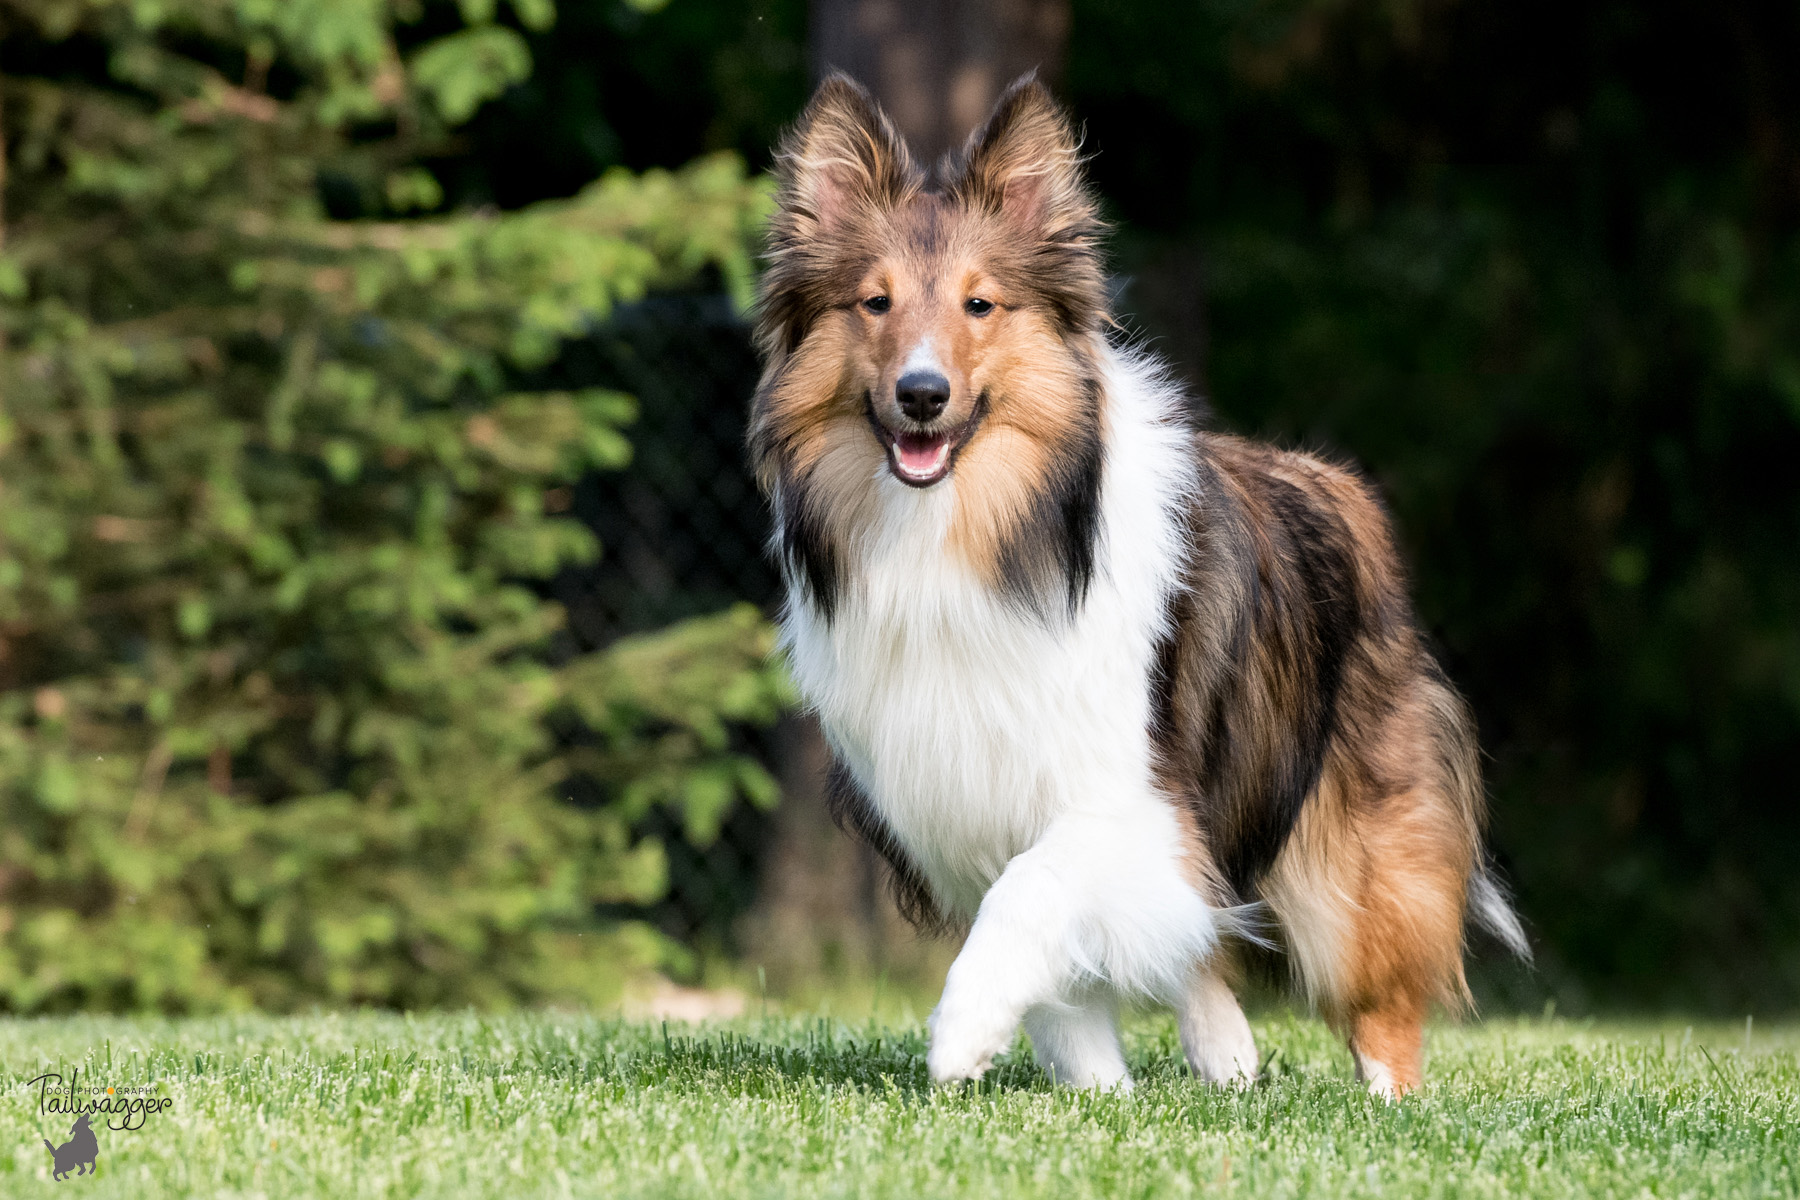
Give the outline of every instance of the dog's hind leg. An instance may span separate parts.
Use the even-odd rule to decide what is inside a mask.
[[[1146,794],[1138,804],[1125,799],[1110,809],[1066,814],[1055,821],[1035,845],[1013,859],[984,897],[965,945],[950,969],[942,999],[932,1015],[928,1067],[936,1082],[979,1077],[1010,1041],[1026,1011],[1061,1000],[1075,987],[1097,985],[1178,1003],[1194,963],[1212,951],[1219,935],[1216,914],[1189,879],[1181,833],[1170,807]]]
[[[1131,1083],[1124,1060],[1110,996],[1092,991],[1068,1002],[1037,1005],[1023,1018],[1039,1064],[1057,1083],[1100,1090],[1129,1090]]]
[[[1198,966],[1177,1015],[1180,1036],[1187,1060],[1196,1077],[1215,1084],[1246,1084],[1254,1080],[1259,1062],[1254,1037],[1236,996],[1214,961]]]
[[[1411,1091],[1421,1085],[1423,1074],[1423,1029],[1425,1004],[1422,999],[1404,995],[1389,997],[1379,1008],[1357,1013],[1349,1019],[1349,1044],[1355,1064],[1357,1077],[1375,1094],[1390,1099]]]
[[[1472,851],[1455,812],[1439,793],[1424,787],[1379,797],[1331,791],[1339,786],[1328,773],[1326,792],[1303,817],[1262,891],[1280,918],[1303,983],[1329,1022],[1348,1038],[1358,1075],[1374,1093],[1391,1098],[1413,1091],[1422,1082],[1424,1018],[1434,1002],[1456,1011],[1467,1001],[1461,961],[1464,882],[1472,867]]]

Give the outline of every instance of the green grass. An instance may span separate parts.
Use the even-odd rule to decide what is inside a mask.
[[[1350,1079],[1347,1055],[1318,1023],[1282,1015],[1256,1024],[1268,1065],[1264,1082],[1246,1091],[1213,1090],[1188,1078],[1168,1021],[1135,1020],[1128,1043],[1138,1091],[1121,1098],[1052,1089],[1018,1048],[980,1089],[931,1090],[917,1022],[848,1024],[824,1018],[757,1018],[694,1030],[565,1014],[396,1016],[363,1015],[173,1021],[85,1018],[0,1022],[0,1196],[303,1196],[920,1196],[1790,1196],[1800,1192],[1800,1030],[1709,1026],[1504,1021],[1433,1030],[1428,1089],[1394,1106],[1370,1099]],[[69,1120],[39,1116],[32,1076],[80,1066],[84,1083],[157,1084],[175,1105],[136,1133],[101,1130],[99,1175],[53,1183],[41,1136],[64,1141]]]

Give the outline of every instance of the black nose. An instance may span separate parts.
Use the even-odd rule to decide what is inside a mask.
[[[947,405],[950,394],[950,383],[944,376],[934,371],[914,371],[900,378],[896,385],[896,397],[902,412],[913,420],[923,422],[935,419]]]

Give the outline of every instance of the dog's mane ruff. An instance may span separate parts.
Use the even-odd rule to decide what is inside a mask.
[[[1023,609],[1050,621],[1061,607],[1065,615],[1074,615],[1086,599],[1096,565],[1102,489],[1107,468],[1105,444],[1101,429],[1104,385],[1096,363],[1083,376],[1076,396],[1069,399],[1077,413],[1062,444],[1054,448],[1047,472],[1030,505],[999,543],[996,567],[1000,590]]]
[[[769,547],[783,578],[790,606],[801,596],[818,610],[822,620],[831,621],[846,581],[845,553],[833,536],[821,507],[822,499],[804,478],[784,469],[768,487],[774,518]]]
[[[1081,354],[1085,368],[1075,394],[1066,401],[1076,411],[1067,432],[1050,450],[1047,468],[1030,501],[999,536],[992,566],[993,584],[1009,603],[1047,623],[1075,615],[1087,598],[1097,565],[1103,488],[1108,468],[1103,422],[1104,369],[1095,356]],[[828,506],[846,501],[818,479],[819,472],[794,469],[796,455],[777,430],[762,422],[752,432],[752,451],[767,479],[765,483],[775,515],[770,546],[791,595],[806,595],[827,622],[832,619],[845,588],[854,586],[852,561],[856,550],[846,540],[868,535],[846,534],[841,520],[833,520]],[[876,477],[865,485],[871,488],[889,486]],[[944,490],[955,493],[954,479]]]
[[[1059,805],[1093,803],[1093,797],[1063,794],[1100,785],[1089,752],[1121,752],[1120,772],[1149,771],[1149,676],[1155,647],[1167,634],[1168,600],[1185,570],[1182,521],[1195,496],[1191,436],[1181,395],[1153,359],[1104,344],[1095,358],[1096,441],[1107,464],[1094,498],[1089,600],[1072,608],[1032,609],[980,579],[954,558],[928,552],[941,538],[955,500],[949,488],[919,494],[885,479],[872,482],[892,501],[866,537],[846,549],[836,619],[828,621],[812,593],[797,591],[783,620],[783,640],[807,696],[819,707],[841,769],[834,772],[829,795],[835,818],[885,858],[899,910],[923,930],[953,928],[972,917],[981,892],[1010,855],[989,857],[992,833],[953,832],[973,820],[982,829],[989,818],[961,807],[963,796],[1013,796],[1033,809],[992,819],[1038,828]],[[915,720],[906,697],[917,685],[971,690],[965,695],[936,690],[935,705],[978,709],[985,736],[963,722],[947,721],[928,743],[889,744]],[[1056,695],[1093,688],[1118,698],[1105,704],[1112,737],[1092,728],[1093,743],[1040,722],[1063,705]],[[958,772],[949,792],[913,791],[915,781],[890,775],[897,762],[943,764]],[[1219,929],[1203,904],[1169,945],[1171,954],[1190,953]],[[1113,961],[1108,977],[1168,983],[1154,963]],[[916,668],[942,683],[893,678],[889,645],[918,656]],[[1147,819],[1167,822],[1169,838],[1182,838],[1174,806],[1160,805]],[[1126,951],[1116,948],[1093,953],[1113,960]]]

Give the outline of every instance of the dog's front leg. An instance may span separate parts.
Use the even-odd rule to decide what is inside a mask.
[[[1186,987],[1192,965],[1212,949],[1217,939],[1215,915],[1186,876],[1174,817],[1165,804],[1149,800],[1102,813],[1071,814],[1058,819],[1035,846],[1014,858],[984,897],[964,947],[949,971],[943,995],[932,1015],[928,1068],[936,1083],[980,1077],[1009,1044],[1028,1008],[1061,1002],[1073,986],[1101,982],[1117,990],[1173,1000]]]
[[[935,1083],[979,1078],[1011,1041],[1028,1007],[1054,999],[1073,975],[1074,962],[1068,942],[1075,918],[1064,866],[1041,845],[1014,858],[983,899],[967,940],[948,972],[942,998],[930,1017],[929,1071]]]

